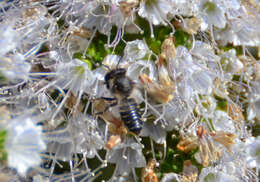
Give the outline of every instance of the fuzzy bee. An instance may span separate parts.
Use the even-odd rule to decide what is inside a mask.
[[[136,135],[139,135],[143,127],[143,122],[140,115],[135,99],[131,98],[131,95],[134,89],[134,83],[130,78],[126,76],[126,69],[122,68],[116,68],[114,69],[109,71],[105,76],[104,81],[105,79],[105,84],[107,88],[111,93],[114,97],[115,98],[106,98],[104,97],[102,98],[108,101],[112,101],[112,102],[109,106],[105,108],[104,112],[108,110],[111,107],[118,105],[121,107],[119,107],[121,119],[124,123],[128,130]]]

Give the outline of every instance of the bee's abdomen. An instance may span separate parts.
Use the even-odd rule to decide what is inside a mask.
[[[130,98],[131,99],[124,99],[120,107],[120,112],[121,118],[124,122],[124,123],[127,127],[129,131],[135,133],[136,135],[140,134],[141,131],[143,126],[143,122],[139,113],[139,108],[138,110],[137,105],[134,99]]]

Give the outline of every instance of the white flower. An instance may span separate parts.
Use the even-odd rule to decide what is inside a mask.
[[[202,94],[210,94],[212,90],[213,83],[213,79],[210,71],[206,68],[208,60],[213,61],[216,56],[212,52],[207,45],[201,42],[197,41],[193,50],[190,52],[184,46],[179,46],[176,50],[177,53],[176,58],[170,60],[168,65],[172,78],[181,80],[178,86],[178,89],[186,90],[180,93],[187,95],[187,99],[190,99],[190,95],[193,94],[191,88]]]
[[[199,69],[200,68],[196,65],[194,63],[192,56],[186,47],[180,46],[178,48],[177,46],[176,53],[177,53],[175,58],[169,60],[169,64],[168,67],[172,77],[173,78],[180,77],[178,76],[182,77],[182,80],[186,80],[191,77],[191,76],[195,71]]]
[[[90,115],[85,116],[82,114],[72,119],[72,123],[70,127],[71,136],[73,136],[73,139],[75,143],[75,149],[77,153],[86,153],[85,157],[90,158],[94,158],[98,153],[99,152],[96,152],[104,147],[104,139],[101,134],[98,127],[97,122],[93,117],[89,116]]]
[[[8,25],[4,24],[3,23],[0,27],[0,55],[4,55],[15,48],[16,48],[17,45],[19,41],[19,38],[16,32],[13,28]]]
[[[197,71],[192,74],[191,81],[192,82],[191,84],[196,91],[201,94],[210,94],[212,91],[213,85],[213,81],[209,74],[209,73],[206,72],[202,70],[201,71]]]
[[[124,18],[119,8],[115,6],[112,5],[111,9],[108,5],[105,9],[104,7],[106,7],[101,5],[99,6],[98,6],[94,9],[90,11],[92,13],[89,13],[88,17],[83,26],[92,29],[90,28],[96,27],[99,32],[104,34],[109,35],[113,25],[115,25],[119,28],[121,28],[123,24],[124,20]]]
[[[33,178],[33,182],[48,182],[49,181],[48,178],[38,174],[39,175],[35,175]]]
[[[68,126],[67,128],[58,130],[45,132],[45,140],[48,144],[48,148],[47,151],[51,153],[55,153],[55,159],[57,160],[68,161],[72,159],[72,155],[74,151],[74,145],[72,137],[68,130]]]
[[[84,52],[86,48],[89,44],[89,41],[88,40],[83,38],[79,36],[72,35],[69,39],[71,39],[68,42],[68,47],[67,45],[69,52],[70,50],[70,55],[74,55],[72,54],[77,53],[79,52],[84,53]]]
[[[258,21],[253,19],[252,17],[248,16],[247,19],[243,18],[238,18],[230,22],[230,28],[233,34],[233,38],[234,36],[233,42],[235,46],[241,45],[250,46],[256,46],[258,45],[260,41],[259,36],[259,27],[260,29],[259,23],[259,19]]]
[[[142,17],[147,19],[150,25],[151,33],[151,37],[155,37],[154,36],[152,25],[158,25],[160,24],[167,25],[168,22],[167,15],[172,12],[173,9],[172,6],[171,2],[167,0],[145,0],[140,3],[140,8],[138,12],[138,14]]]
[[[224,68],[225,71],[231,73],[237,73],[243,69],[244,67],[243,63],[237,58],[236,54],[236,50],[232,49],[227,52],[226,52],[221,55],[222,59],[221,63],[223,64]]]
[[[240,0],[220,0],[222,1],[222,5],[226,10],[226,15],[228,19],[231,19],[241,16],[241,11],[247,11],[239,4],[242,4]]]
[[[45,140],[48,141],[48,152],[55,153],[55,158],[59,160],[68,161],[72,160],[73,153],[78,153],[83,154],[88,158],[94,158],[98,153],[97,151],[104,147],[104,138],[102,137],[98,128],[96,120],[90,116],[86,116],[82,114],[77,115],[67,122],[71,123],[64,129],[58,129],[53,131],[49,131],[45,133]]]
[[[7,127],[7,136],[5,144],[5,148],[7,152],[8,158],[7,160],[8,166],[16,169],[20,175],[25,175],[28,169],[32,167],[38,166],[41,162],[40,152],[46,149],[46,146],[42,138],[42,131],[40,126],[36,126],[32,119],[27,117],[28,118],[18,118],[10,122],[10,123]]]
[[[191,50],[191,54],[193,59],[196,64],[197,61],[200,65],[198,66],[202,67],[201,66],[206,69],[206,66],[213,70],[210,70],[216,72],[218,71],[218,66],[220,58],[217,54],[216,56],[214,49],[208,44],[201,41],[196,41],[193,49]]]
[[[77,59],[75,59],[70,62],[65,64],[61,63],[58,66],[58,67],[57,71],[59,75],[57,84],[61,86],[61,87],[65,89],[69,89],[74,95],[78,95],[78,93],[85,91],[94,83],[95,79],[94,75],[93,74],[90,70],[87,64]]]
[[[124,59],[120,58],[118,55],[114,55],[108,54],[104,59],[102,63],[102,64],[107,66],[110,69],[116,69],[118,65],[118,69],[119,68],[123,66],[125,62],[124,63]]]
[[[236,129],[234,121],[231,119],[227,113],[219,110],[218,110],[214,112],[214,116],[212,117],[213,121],[213,124],[216,131],[224,131],[232,133],[236,133]]]
[[[255,167],[259,169],[260,167],[260,136],[259,136],[256,138],[252,137],[246,140],[246,146],[247,160],[248,166],[252,168],[256,168]]]
[[[260,94],[259,96],[260,90],[260,83],[259,81],[257,82],[253,82],[252,85],[252,94],[251,92],[248,98],[249,104],[247,110],[247,119],[250,120],[254,119],[255,118],[259,119],[260,117]]]
[[[144,122],[143,130],[142,131],[141,135],[144,136],[148,136],[153,139],[156,143],[160,144],[164,144],[166,141],[166,129],[162,127],[160,123],[157,123],[156,125],[152,122]]]
[[[215,36],[214,34],[216,40],[222,45],[226,45],[228,43],[233,43],[234,46],[240,46],[238,45],[249,46],[258,46],[258,45],[260,41],[258,34],[259,36],[259,20],[255,19],[253,16],[249,16],[241,13],[240,17],[232,19],[233,20],[228,22],[228,26],[224,29],[214,31]]]
[[[181,182],[182,181],[180,177],[181,176],[177,176],[179,175],[175,173],[167,173],[165,174],[164,174],[162,179],[161,182]]]
[[[100,171],[102,168],[102,166],[91,171],[87,170],[79,170],[77,169],[72,172],[68,173],[61,174],[59,175],[55,175],[50,178],[46,179],[42,179],[42,176],[40,179],[40,175],[37,179],[36,177],[33,182],[50,182],[48,181],[54,182],[58,182],[62,181],[67,182],[82,182],[95,181],[95,179],[99,177],[103,173]]]
[[[164,112],[164,118],[168,123],[166,130],[169,131],[173,129],[175,127],[180,123],[186,121],[188,117],[191,112],[193,107],[190,104],[189,108],[190,107],[189,109],[186,104],[182,103],[184,102],[178,98],[174,98],[164,107],[162,112]]]
[[[196,109],[198,109],[197,112],[198,112],[206,118],[211,117],[212,117],[212,113],[213,115],[215,111],[216,112],[217,103],[215,99],[210,95],[205,95],[200,98],[200,103],[202,104],[197,105]]]
[[[163,24],[167,25],[166,24],[165,20],[167,20],[167,15],[172,9],[171,3],[167,0],[146,0],[140,3],[140,8],[138,12],[138,14],[142,17],[146,18],[155,25]]]
[[[199,182],[232,182],[240,182],[240,181],[236,176],[229,173],[223,172],[219,169],[214,169],[216,168],[208,167],[210,168],[206,168],[202,169],[201,173],[199,177]]]
[[[155,62],[145,61],[140,60],[136,62],[135,62],[128,67],[127,72],[127,76],[128,76],[133,80],[137,82],[138,82],[139,78],[139,74],[140,75],[143,73],[147,74],[152,80],[157,80],[158,76],[158,71],[157,73],[156,67],[154,63]]]
[[[6,78],[6,79],[11,81],[12,82],[16,82],[27,81],[29,78],[29,73],[31,69],[31,65],[27,62],[26,61],[23,55],[19,54],[15,54],[15,55],[9,57],[5,57],[0,59],[0,71]]]
[[[135,61],[141,59],[145,57],[149,50],[148,46],[146,44],[143,40],[134,40],[136,41],[127,42],[127,44],[124,50],[124,52],[127,57],[128,58],[132,61]]]
[[[108,152],[106,157],[107,161],[112,163],[116,163],[117,167],[115,168],[119,171],[115,171],[118,172],[120,174],[129,174],[129,173],[131,170],[131,168],[138,168],[146,166],[146,161],[142,152],[142,146],[134,141],[132,138],[126,138],[126,139],[125,143],[122,144],[109,151]]]
[[[200,1],[201,0],[171,0],[173,4],[174,9],[177,9],[174,11],[180,15],[185,16],[183,17],[187,17],[196,16],[196,15],[198,11],[198,5]]]
[[[223,7],[220,6],[220,2],[217,0],[203,0],[200,5],[200,7],[199,9],[200,15],[204,21],[204,22],[206,25],[205,29],[206,27],[207,29],[207,25],[213,25],[219,28],[224,28],[226,24],[225,12],[223,8]]]

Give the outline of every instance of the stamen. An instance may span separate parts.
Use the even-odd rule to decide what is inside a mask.
[[[133,177],[135,182],[139,181],[137,180],[137,176],[135,172],[135,168],[131,168],[132,170]]]
[[[153,25],[151,21],[149,21],[149,23],[151,34],[151,38],[155,38],[154,37]]]
[[[69,161],[71,173],[72,178],[72,182],[75,182],[74,171],[72,160]]]
[[[153,159],[157,159],[155,157],[155,153],[154,148],[153,141],[150,136],[150,142],[152,151]]]

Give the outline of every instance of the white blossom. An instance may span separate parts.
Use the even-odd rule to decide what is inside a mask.
[[[11,121],[7,128],[7,138],[5,144],[5,148],[7,152],[8,156],[8,166],[16,169],[21,175],[25,175],[28,170],[33,167],[39,166],[41,162],[41,158],[40,153],[46,149],[46,145],[43,140],[41,127],[36,125],[33,121],[33,118],[26,117],[24,118],[18,118]]]

